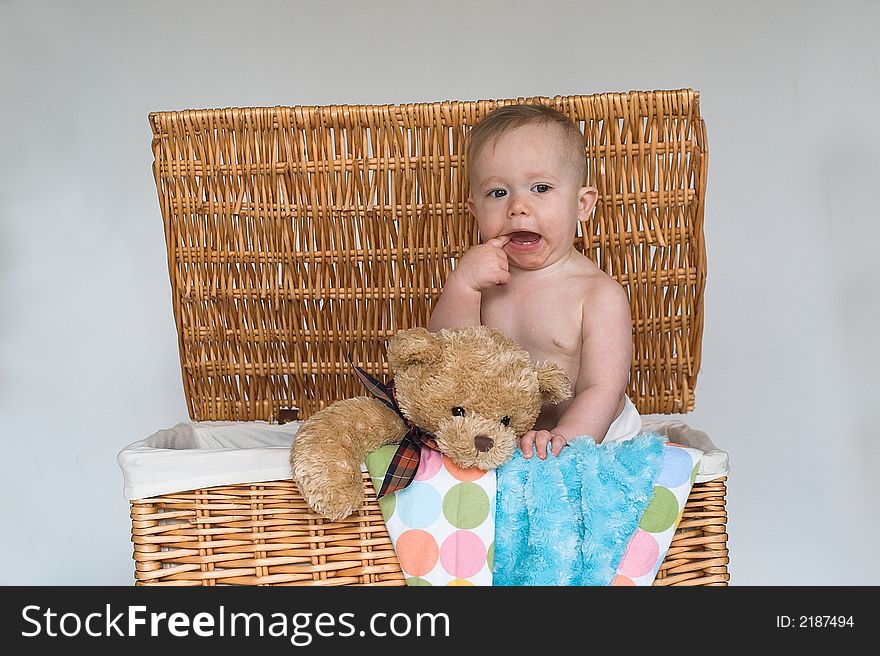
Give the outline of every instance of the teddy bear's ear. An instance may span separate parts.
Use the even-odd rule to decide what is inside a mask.
[[[443,354],[443,341],[435,334],[431,333],[424,328],[418,327],[399,331],[390,339],[387,349],[389,366],[392,371],[399,371],[413,365],[420,364],[434,364],[442,360]]]
[[[539,384],[539,388],[544,402],[555,404],[567,399],[572,395],[570,378],[566,372],[556,364],[548,362],[541,362],[535,365]]]

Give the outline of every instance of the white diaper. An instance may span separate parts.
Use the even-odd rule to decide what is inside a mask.
[[[603,441],[604,442],[615,440],[625,440],[634,437],[642,431],[642,422],[640,414],[628,396],[629,395],[625,395],[625,405],[619,416],[611,423]]]

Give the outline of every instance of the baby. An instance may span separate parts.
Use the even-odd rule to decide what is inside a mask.
[[[500,107],[483,118],[470,134],[466,155],[470,186],[468,210],[476,218],[482,243],[469,248],[451,273],[429,319],[428,330],[483,324],[496,328],[521,344],[535,361],[553,361],[565,369],[574,383],[573,397],[564,403],[544,406],[533,430],[522,436],[520,446],[525,458],[546,458],[548,451],[556,457],[572,438],[587,435],[598,441],[630,438],[641,430],[641,417],[625,393],[632,359],[632,327],[628,298],[622,287],[574,247],[577,220],[587,220],[597,201],[597,188],[585,186],[586,170],[583,136],[572,120],[552,109],[541,105],[516,105]]]

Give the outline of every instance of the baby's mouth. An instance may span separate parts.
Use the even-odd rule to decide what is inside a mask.
[[[529,231],[517,231],[509,233],[510,242],[520,245],[527,245],[532,244],[541,239],[541,236],[537,233]]]

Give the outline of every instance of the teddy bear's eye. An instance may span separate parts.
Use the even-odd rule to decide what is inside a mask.
[[[511,420],[509,416],[504,416],[500,419],[500,423],[505,426],[509,426]]]
[[[453,416],[464,416],[465,412],[464,408],[457,406],[452,408],[451,412]]]

